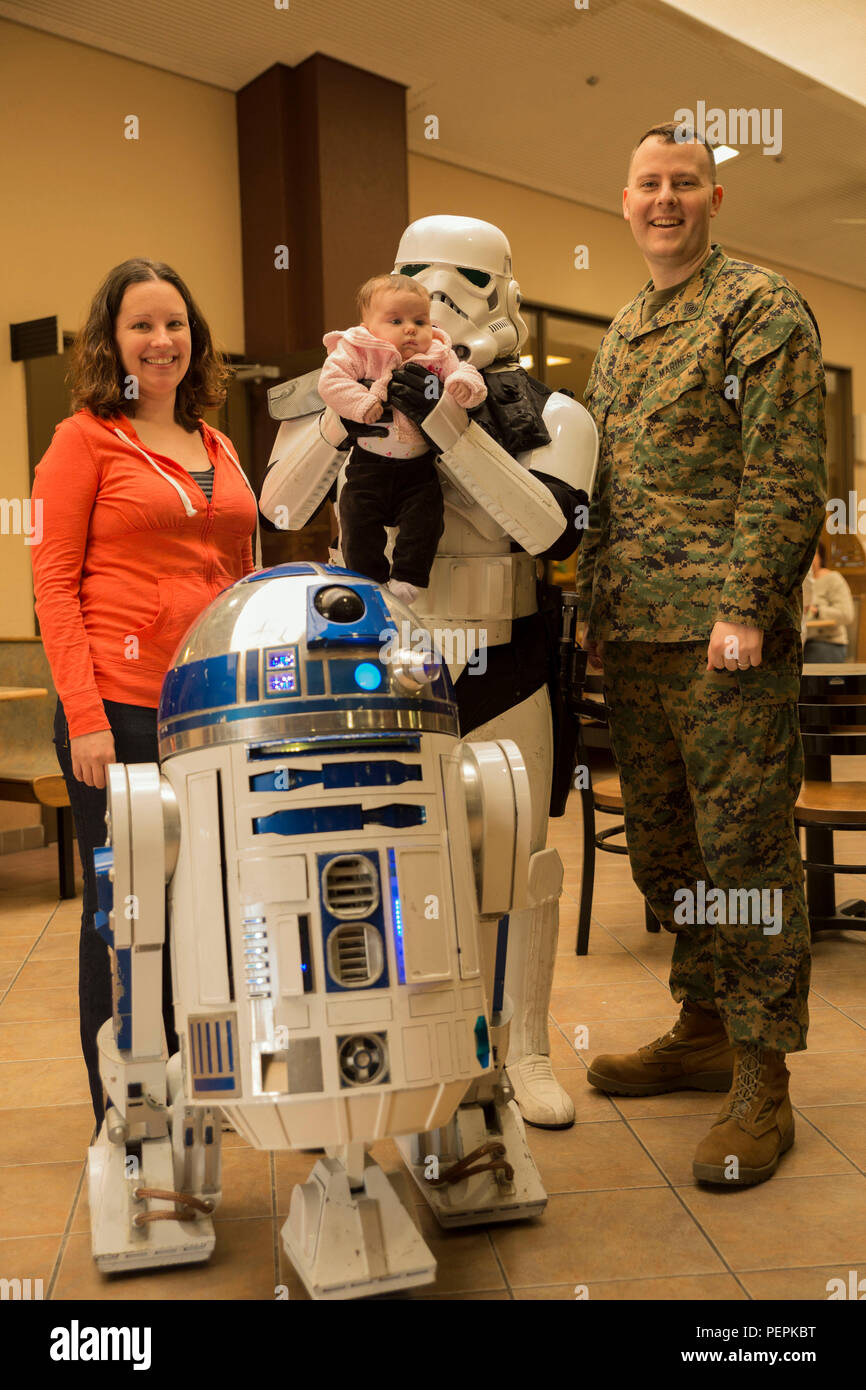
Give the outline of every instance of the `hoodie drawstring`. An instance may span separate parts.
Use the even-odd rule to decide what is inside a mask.
[[[192,504],[188,495],[179,483],[163,470],[145,450],[128,438],[120,428],[115,426],[114,431],[122,440],[142,455],[151,465],[177,492],[181,499],[187,516],[193,516],[198,513]],[[227,456],[237,468],[244,482],[250,491],[254,501],[256,513],[256,532],[254,552],[256,570],[262,570],[262,561],[258,502],[253,489],[238,459],[217,434],[217,441]]]

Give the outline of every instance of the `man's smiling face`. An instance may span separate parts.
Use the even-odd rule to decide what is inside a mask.
[[[700,263],[710,246],[710,222],[718,210],[723,194],[721,186],[713,184],[707,153],[700,143],[668,143],[660,136],[651,136],[640,145],[633,156],[627,185],[623,193],[623,215],[630,224],[636,242],[654,275],[657,269],[670,285],[678,281],[670,278],[672,272],[681,271],[684,278]]]

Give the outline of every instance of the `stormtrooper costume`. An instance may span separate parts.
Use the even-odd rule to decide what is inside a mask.
[[[498,1024],[499,1061],[507,1051],[507,1076],[522,1117],[533,1125],[560,1129],[574,1123],[573,1103],[553,1075],[549,1058],[548,1011],[557,944],[562,865],[556,850],[545,848],[554,754],[549,689],[551,639],[539,610],[536,559],[567,557],[580,542],[579,511],[591,494],[597,456],[597,434],[589,413],[572,398],[536,383],[519,365],[519,349],[528,336],[506,236],[492,224],[470,218],[434,215],[412,223],[401,239],[394,269],[424,285],[431,295],[431,320],[449,335],[457,355],[483,373],[489,399],[470,416],[445,393],[430,401],[425,369],[408,365],[393,376],[389,401],[418,425],[436,449],[445,505],[445,528],[427,585],[411,608],[418,623],[430,632],[465,633],[467,639],[449,664],[456,687],[462,736],[480,740],[514,739],[524,757],[532,794],[532,835],[525,908],[500,922],[492,1008]],[[326,498],[359,431],[374,427],[355,426],[322,407],[313,373],[269,392],[271,415],[282,420],[259,503],[263,513],[280,528],[300,529]],[[508,1087],[501,1087],[497,1105],[508,1101]],[[500,962],[507,960],[504,989]]]

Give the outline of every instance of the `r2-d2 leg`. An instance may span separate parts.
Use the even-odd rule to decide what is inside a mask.
[[[214,1110],[185,1111],[179,1089],[179,1076],[167,1059],[162,1018],[162,953],[165,941],[165,884],[172,871],[172,816],[157,765],[113,765],[108,769],[108,847],[95,853],[100,908],[96,926],[112,949],[113,1015],[98,1033],[100,1075],[111,1099],[104,1122],[88,1157],[93,1258],[103,1273],[206,1260],[215,1248],[211,1213],[220,1199],[219,1116]]]
[[[499,744],[518,773],[509,785],[504,778],[486,776],[483,764],[467,791],[470,820],[487,832],[477,834],[472,844],[479,919],[478,938],[490,1014],[491,1071],[473,1084],[452,1120],[445,1127],[397,1141],[415,1180],[442,1226],[457,1226],[527,1218],[543,1211],[547,1197],[527,1144],[524,1125],[505,1072],[512,1005],[503,990],[508,911],[523,906],[530,878],[527,829],[531,822],[532,806],[525,762],[515,743],[506,741]],[[524,831],[509,843],[502,830],[511,815]]]

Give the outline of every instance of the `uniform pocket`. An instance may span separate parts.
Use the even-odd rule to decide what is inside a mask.
[[[670,490],[699,498],[734,497],[735,480],[724,460],[735,457],[739,431],[737,418],[724,410],[719,394],[708,382],[698,361],[694,359],[686,368],[656,384],[641,398],[638,424],[642,437],[652,448],[643,450],[645,472],[661,490]]]

